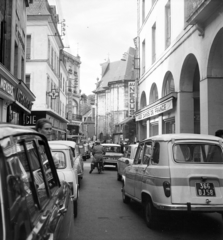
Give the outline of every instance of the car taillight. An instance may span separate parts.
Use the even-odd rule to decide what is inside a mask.
[[[165,195],[166,197],[170,197],[171,193],[171,191],[170,186],[171,186],[169,182],[168,181],[164,181],[166,182],[163,182],[163,186]]]

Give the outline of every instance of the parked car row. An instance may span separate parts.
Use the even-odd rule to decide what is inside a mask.
[[[124,203],[130,203],[131,199],[140,203],[144,206],[145,220],[148,227],[153,228],[159,226],[163,215],[169,212],[217,212],[223,215],[223,148],[222,139],[214,136],[198,134],[166,134],[164,135],[154,136],[139,143],[137,149],[133,162],[129,154],[130,159],[122,158],[118,159],[118,180],[120,179],[119,174],[122,174],[122,198]],[[122,172],[121,164],[127,164]],[[134,156],[134,150],[131,150]]]

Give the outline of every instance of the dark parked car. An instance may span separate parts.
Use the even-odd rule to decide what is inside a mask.
[[[60,183],[57,173],[48,143],[46,138],[35,131],[22,126],[6,124],[0,124],[0,239],[4,240],[43,239],[57,239],[61,222],[67,211],[69,205],[71,192],[69,185],[64,181]]]

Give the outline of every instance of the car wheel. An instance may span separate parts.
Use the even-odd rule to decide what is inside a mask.
[[[128,204],[130,203],[131,199],[129,196],[125,195],[124,185],[123,184],[122,193],[122,197],[123,203]]]
[[[157,225],[158,214],[158,210],[154,207],[152,201],[149,199],[148,199],[145,204],[145,219],[147,227],[151,228],[155,228]]]
[[[75,199],[73,202],[73,213],[75,219],[77,217],[78,209],[78,199]]]
[[[117,172],[117,180],[120,181],[122,180],[122,176]]]
[[[81,185],[81,177],[78,177],[78,186],[80,189]]]

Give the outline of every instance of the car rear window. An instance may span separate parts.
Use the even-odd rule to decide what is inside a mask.
[[[175,144],[173,147],[173,152],[174,160],[179,163],[223,163],[223,154],[222,150],[220,146],[216,144]]]
[[[66,159],[65,154],[61,151],[52,151],[52,154],[56,168],[58,169],[62,169],[66,168]]]
[[[103,147],[106,153],[107,152],[112,152],[117,153],[121,153],[121,147],[117,146],[103,146]]]

